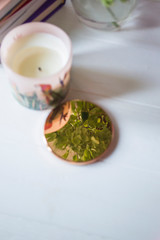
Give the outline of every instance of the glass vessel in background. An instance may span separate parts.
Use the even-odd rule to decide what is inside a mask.
[[[119,29],[123,21],[128,18],[128,17],[134,8],[135,6],[136,0],[115,0],[111,1],[95,0],[71,0],[72,2],[73,7],[78,17],[82,22],[91,27],[102,29],[110,30]],[[109,2],[109,4],[106,3]]]

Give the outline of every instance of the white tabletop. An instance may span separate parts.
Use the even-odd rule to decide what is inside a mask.
[[[74,166],[60,160],[48,151],[42,139],[43,135],[43,125],[49,111],[33,111],[22,106],[12,97],[6,75],[0,66],[0,74],[1,85],[0,90],[0,108],[1,112],[0,119],[0,240],[137,240],[158,240],[160,236],[160,14],[160,1],[138,1],[139,5],[132,18],[124,27],[122,31],[116,32],[106,32],[88,28],[78,21],[69,1],[50,21],[65,30],[72,39],[73,47],[73,65],[71,75],[71,90],[67,99],[79,98],[92,101],[108,111],[115,125],[116,133],[113,152],[104,160],[87,166]]]

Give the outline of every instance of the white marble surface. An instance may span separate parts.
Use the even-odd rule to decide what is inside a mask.
[[[64,8],[51,18],[50,22],[59,26],[67,32],[73,41],[73,60],[71,89],[68,98],[80,98],[90,100],[100,105],[110,113],[116,128],[115,149],[106,159],[98,163],[81,167],[70,165],[52,156],[42,141],[44,121],[50,110],[40,112],[27,109],[18,104],[11,95],[8,82],[2,67],[0,67],[0,78],[1,82],[0,93],[0,221],[0,240],[103,240],[160,240],[160,16],[160,1],[147,1],[140,1],[134,15],[120,32],[106,32],[87,28],[77,20],[69,0]]]

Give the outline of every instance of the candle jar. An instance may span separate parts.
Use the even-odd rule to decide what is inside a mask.
[[[129,15],[135,6],[136,0],[108,0],[110,1],[104,0],[71,0],[76,13],[79,19],[88,26],[100,29],[113,30],[119,29],[121,25],[124,21]]]
[[[33,22],[31,23],[23,24],[11,30],[5,37],[2,42],[1,49],[1,60],[9,80],[13,94],[18,101],[23,105],[31,109],[42,110],[50,107],[51,106],[54,108],[62,102],[66,96],[69,89],[70,75],[70,71],[72,60],[72,52],[71,41],[65,32],[59,28],[51,24],[39,22]]]

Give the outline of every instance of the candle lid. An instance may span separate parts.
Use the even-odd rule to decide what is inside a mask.
[[[98,106],[93,103],[85,101],[79,100],[73,100],[66,102],[51,111],[46,120],[44,127],[44,133],[47,145],[52,152],[60,158],[70,163],[74,163],[79,165],[83,165],[95,162],[99,160],[106,155],[110,147],[113,142],[114,132],[114,128],[110,118],[106,112]]]

